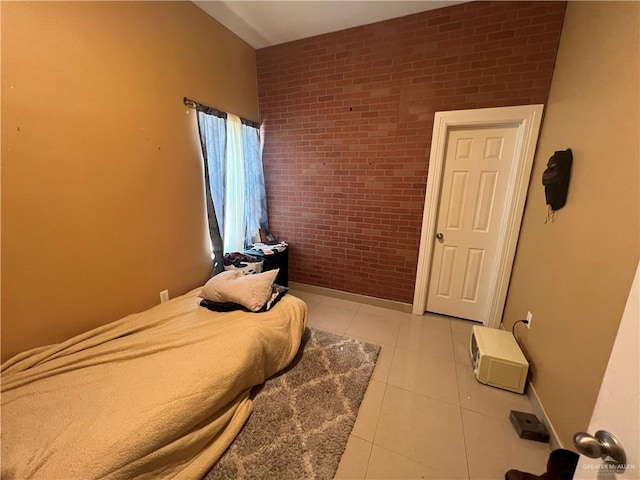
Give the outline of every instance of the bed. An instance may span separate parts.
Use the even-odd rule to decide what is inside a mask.
[[[250,390],[289,364],[297,352],[307,319],[306,305],[296,297],[285,295],[271,310],[261,313],[238,311],[218,314],[200,306],[199,288],[180,297],[75,337],[63,343],[34,349],[14,357],[2,365],[2,457],[1,478],[6,479],[154,479],[161,478],[200,479],[226,450],[251,413]]]

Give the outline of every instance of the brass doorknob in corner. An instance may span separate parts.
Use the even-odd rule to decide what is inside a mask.
[[[442,242],[444,238],[442,233],[438,232],[435,237],[436,237],[436,239]]]

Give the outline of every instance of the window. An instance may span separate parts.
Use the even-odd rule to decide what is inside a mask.
[[[268,224],[264,178],[262,160],[261,134],[259,125],[229,113],[225,113],[199,104],[195,104],[198,111],[198,125],[204,161],[205,183],[209,228],[216,271],[220,270],[224,253],[244,250],[258,238],[260,229],[268,232]]]

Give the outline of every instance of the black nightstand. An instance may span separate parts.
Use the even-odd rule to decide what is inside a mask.
[[[278,284],[282,286],[288,287],[288,246],[281,252],[274,251],[273,253],[269,254],[263,252],[252,248],[244,251],[244,253],[256,256],[263,259],[263,272],[266,271],[276,269],[280,269],[275,281]]]

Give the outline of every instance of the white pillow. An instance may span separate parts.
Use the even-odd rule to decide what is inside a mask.
[[[254,312],[259,311],[271,297],[273,284],[280,269],[276,269],[257,274],[244,275],[240,270],[230,270],[219,273],[210,279],[203,287],[200,296],[214,302],[223,303],[230,302],[239,304]]]

